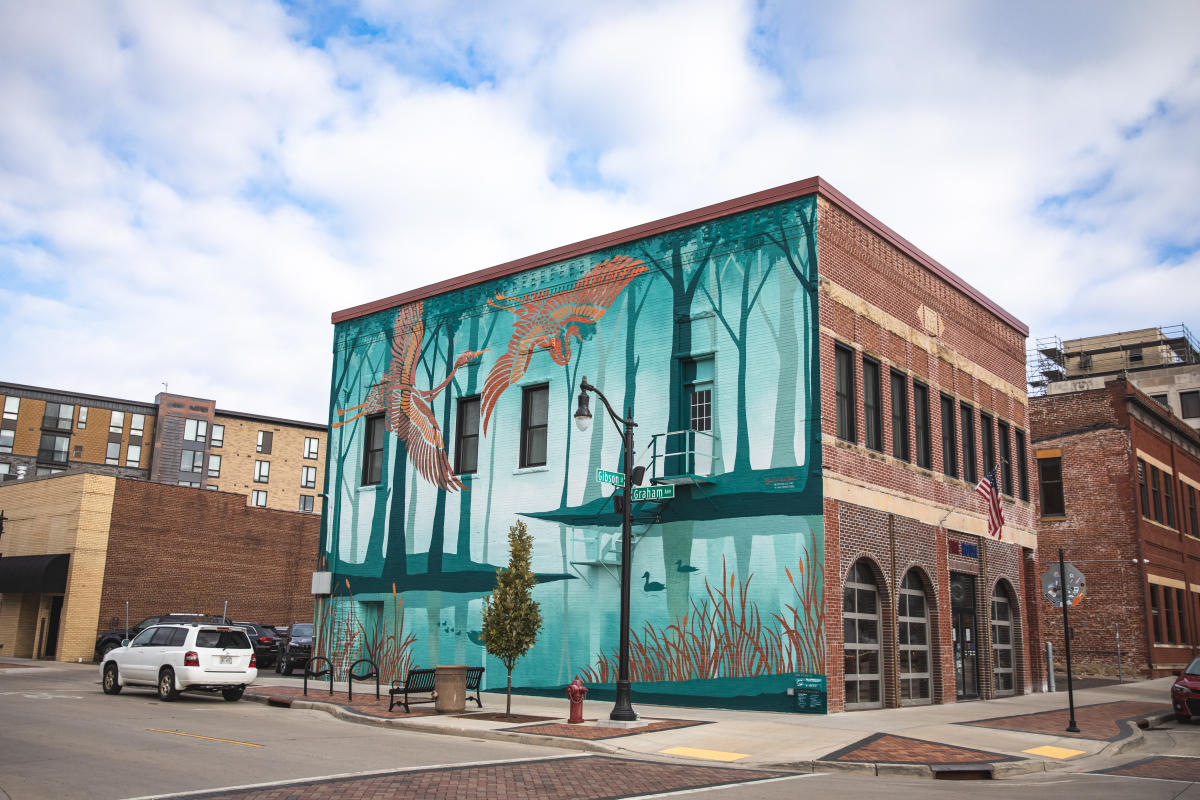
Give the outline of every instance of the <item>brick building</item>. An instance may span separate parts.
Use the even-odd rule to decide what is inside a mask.
[[[1200,643],[1200,528],[1197,508],[1200,498],[1200,435],[1166,406],[1135,386],[1132,378],[1117,377],[1098,387],[1031,398],[1031,424],[1041,492],[1039,534],[1043,561],[1053,558],[1060,547],[1087,577],[1087,596],[1072,611],[1072,660],[1087,672],[1116,674],[1119,637],[1124,674],[1166,675],[1190,662]],[[1043,636],[1062,647],[1062,617],[1041,602]]]
[[[84,467],[95,473],[242,494],[251,506],[320,514],[326,434],[325,425],[219,409],[212,400],[159,392],[153,404],[0,382],[0,481],[55,474]]]
[[[602,697],[615,677],[620,524],[598,469],[620,470],[621,439],[598,407],[593,428],[576,433],[570,420],[583,377],[636,419],[635,460],[671,498],[635,503],[632,574],[634,700],[789,710],[797,672],[826,680],[829,711],[989,697],[1040,689],[1036,620],[1028,618],[1036,582],[1024,362],[1025,326],[823,181],[814,178],[591,239],[336,313],[326,525],[321,547],[333,572],[334,594],[317,602],[325,648],[342,652],[380,640],[410,642],[396,658],[408,664],[485,664],[490,685],[503,685],[504,671],[478,644],[479,608],[507,554],[506,529],[520,518],[534,535],[534,562],[545,629],[512,678],[521,691],[555,691],[578,674]],[[991,537],[976,483],[997,462],[1006,524]]]
[[[227,600],[230,617],[271,624],[311,619],[312,610],[309,577],[316,566],[319,520],[315,515],[248,507],[242,495],[223,491],[208,492],[97,473],[88,467],[65,474],[0,483],[0,504],[6,518],[0,542],[0,656],[91,661],[98,632],[123,625],[128,601],[131,623],[150,615],[173,612],[221,613]]]

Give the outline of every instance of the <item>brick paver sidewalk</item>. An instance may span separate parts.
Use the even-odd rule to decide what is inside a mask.
[[[877,733],[823,757],[826,761],[909,764],[973,764],[1016,760],[1012,756],[920,740],[891,734]]]
[[[501,798],[520,798],[524,800],[600,800],[726,785],[782,777],[788,773],[733,768],[666,764],[600,756],[589,756],[461,767],[450,767],[402,771],[382,775],[297,782],[279,786],[231,791],[218,791],[196,796],[210,799],[269,800],[333,800],[338,797],[359,800],[495,800]]]
[[[1165,704],[1131,701],[1119,701],[1075,708],[1075,717],[1079,733],[1066,733],[1069,717],[1068,709],[966,722],[960,724],[1014,731],[1099,740],[1115,741],[1129,735],[1133,730],[1132,721],[1145,716],[1170,711],[1170,707]]]
[[[1195,782],[1200,782],[1200,758],[1169,756],[1158,756],[1146,758],[1118,767],[1096,771],[1101,774],[1107,774]]]

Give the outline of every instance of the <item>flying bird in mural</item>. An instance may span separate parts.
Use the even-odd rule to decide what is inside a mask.
[[[492,306],[513,311],[518,317],[506,352],[499,358],[487,377],[482,395],[483,432],[486,436],[491,413],[503,392],[522,378],[536,349],[546,349],[555,363],[566,366],[571,360],[571,337],[582,339],[580,325],[594,325],[633,278],[648,270],[641,261],[627,256],[615,256],[596,265],[577,281],[570,291],[554,293],[549,289],[535,291],[518,298],[499,294],[487,303]],[[511,306],[504,301],[514,301]]]
[[[337,428],[362,416],[381,412],[385,414],[385,428],[405,443],[409,459],[419,474],[427,481],[449,491],[468,488],[454,474],[447,457],[441,431],[430,404],[450,383],[458,369],[479,357],[484,351],[467,351],[458,356],[445,379],[439,385],[427,390],[418,389],[414,384],[414,376],[424,334],[423,300],[400,308],[395,319],[391,348],[391,362],[384,379],[372,387],[365,401],[358,405],[336,411],[339,416],[359,409],[354,416],[335,423],[332,427]]]

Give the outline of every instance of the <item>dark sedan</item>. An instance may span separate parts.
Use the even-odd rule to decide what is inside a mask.
[[[234,626],[244,628],[253,646],[258,667],[263,670],[275,663],[278,657],[280,642],[280,636],[269,626],[254,623],[242,622],[233,622]]]
[[[279,648],[279,656],[276,662],[276,672],[290,675],[295,667],[303,668],[307,663],[311,655],[313,639],[313,623],[298,623],[291,624]]]

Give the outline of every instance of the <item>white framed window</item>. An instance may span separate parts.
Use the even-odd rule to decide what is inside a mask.
[[[270,461],[256,460],[255,463],[254,482],[261,483],[265,483],[269,482]]]
[[[121,442],[109,442],[107,444],[105,464],[110,465],[119,465]]]
[[[306,513],[312,513],[314,510],[314,496],[310,495],[299,495],[299,506],[298,511]]]
[[[928,606],[922,580],[916,571],[909,571],[903,580],[899,596],[898,618],[900,698],[901,705],[931,704],[931,684]]]
[[[208,422],[204,420],[186,419],[185,426],[184,439],[188,441],[204,442],[207,440],[208,426]]]
[[[109,432],[119,434],[123,433],[125,413],[124,412],[118,411],[111,411],[110,415]]]
[[[221,462],[221,456],[216,454],[210,454],[208,458],[208,468],[207,473],[208,477],[216,478],[220,476]]]
[[[127,447],[126,458],[126,467],[140,467],[140,460],[141,446],[132,444]]]
[[[843,589],[844,665],[845,709],[850,710],[881,708],[883,704],[882,683],[882,668],[879,638],[881,625],[877,586],[869,566],[863,562],[858,562],[849,571]]]
[[[1012,610],[1008,595],[1002,586],[998,584],[993,593],[991,611],[993,670],[996,696],[1010,696],[1015,694],[1015,673],[1014,644]]]
[[[261,430],[257,432],[256,448],[256,452],[264,454],[271,454],[273,441],[273,432]]]
[[[305,437],[304,444],[304,458],[309,459],[315,459],[318,457],[319,445],[319,439],[315,437]]]
[[[212,447],[223,447],[223,439],[225,430],[225,426],[220,424],[213,424],[211,432],[211,441],[210,443]]]
[[[266,507],[267,503],[267,492],[264,490],[253,490],[251,497],[251,505],[258,507]]]
[[[304,466],[302,469],[302,475],[301,488],[305,488],[310,489],[315,488],[316,478],[316,467],[310,466]]]

